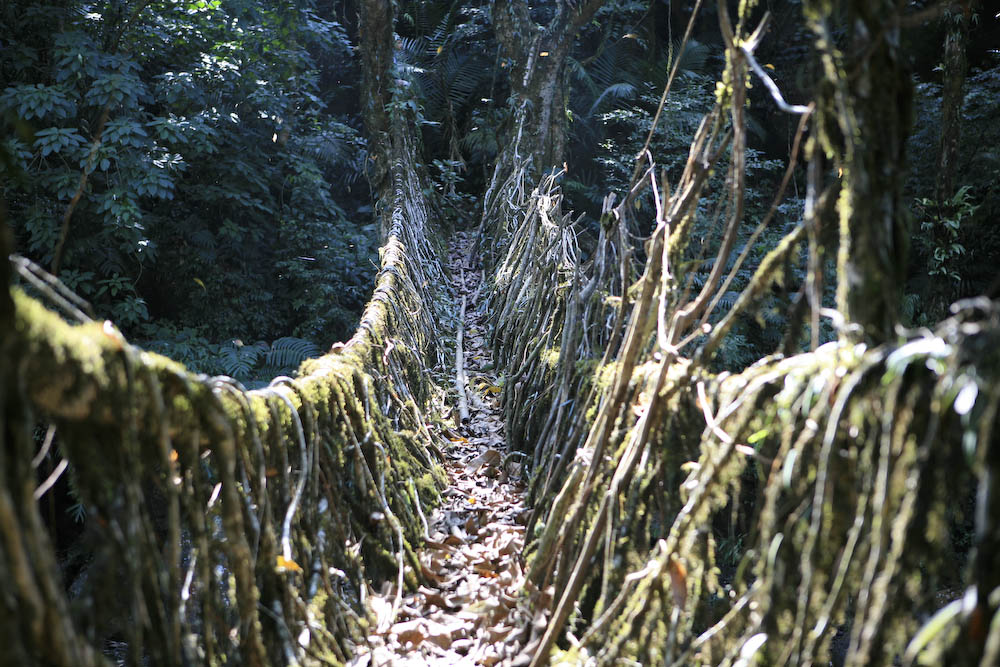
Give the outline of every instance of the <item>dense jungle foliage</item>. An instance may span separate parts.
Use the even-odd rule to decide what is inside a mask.
[[[331,7],[318,8],[309,3],[207,2],[5,3],[1,10],[0,107],[4,125],[3,188],[19,251],[41,263],[131,335],[207,371],[249,377],[293,369],[323,343],[348,336],[370,292],[376,236],[365,172],[367,156],[356,105],[358,75],[347,34]]]
[[[368,182],[372,166],[360,118],[356,7],[353,2],[223,0],[6,3],[0,11],[0,116],[4,129],[2,187],[18,250],[55,273],[131,336],[207,372],[222,372],[248,380],[263,380],[349,334],[368,295],[378,237]],[[1000,250],[997,185],[1000,180],[1000,60],[997,19],[984,8],[966,15],[952,10],[907,32],[916,90],[907,190],[914,222],[904,314],[912,325],[929,325],[946,314],[948,303],[990,290]],[[692,3],[655,1],[606,2],[577,38],[567,67],[569,148],[562,183],[569,204],[595,228],[605,193],[624,188],[654,112]],[[404,63],[417,83],[418,117],[444,209],[460,225],[474,216],[476,195],[498,150],[498,131],[509,121],[507,68],[491,28],[489,2],[402,2],[396,27]],[[712,100],[723,53],[711,2],[680,59],[680,75],[649,149],[668,173],[682,168],[694,128]],[[758,86],[750,93],[747,233],[763,213],[788,156],[794,126]],[[775,16],[758,55],[791,102],[808,100],[816,66],[798,1],[774,0],[761,4]],[[803,284],[805,265],[787,266],[787,279],[756,317],[742,320],[719,356],[721,366],[735,371],[781,345],[788,308]],[[958,148],[945,191],[938,187],[943,88],[960,86],[957,114]],[[801,219],[804,191],[798,173],[771,232],[772,243]],[[711,269],[712,238],[707,232],[717,208],[711,196],[701,204],[697,224],[706,245],[690,267],[697,280]],[[944,43],[960,24],[965,71],[946,68]],[[724,298],[733,301],[750,276],[752,261]],[[534,19],[543,22],[555,4],[535,3]]]

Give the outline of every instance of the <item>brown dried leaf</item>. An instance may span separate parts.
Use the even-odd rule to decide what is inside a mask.
[[[421,586],[418,591],[423,595],[426,602],[446,610],[454,610],[458,608],[456,605],[448,600],[441,594],[428,588]]]
[[[490,641],[495,642],[503,641],[512,631],[515,628],[508,626],[504,626],[503,624],[492,627],[486,629]]]
[[[469,461],[466,465],[467,470],[477,470],[484,465],[495,467],[499,465],[502,460],[502,455],[495,449],[489,448],[481,454]],[[495,438],[490,438],[490,440],[495,440]]]
[[[474,645],[474,640],[470,638],[465,638],[461,639],[458,639],[453,642],[451,647],[454,652],[461,654],[466,654]]]
[[[668,562],[668,569],[670,577],[672,595],[676,606],[682,608],[685,606],[687,595],[687,589],[686,582],[687,570],[683,563],[672,553]]]
[[[453,640],[453,635],[460,634],[465,628],[464,624],[457,621],[445,624],[429,620],[424,620],[424,626],[426,633],[426,640],[444,649],[450,648]]]
[[[499,536],[497,542],[498,551],[499,555],[511,555],[518,552],[520,546],[518,536],[513,533],[506,533]]]
[[[405,644],[411,643],[416,646],[423,642],[426,637],[423,625],[426,622],[422,619],[416,619],[414,620],[398,623],[392,626],[392,633],[400,643]]]
[[[421,573],[423,577],[438,584],[444,583],[446,580],[446,578],[425,566],[421,566]]]
[[[426,539],[424,543],[426,547],[433,549],[449,552],[449,553],[455,551],[452,547],[440,540]],[[447,538],[444,534],[440,534],[442,539],[442,540]]]
[[[492,667],[500,662],[502,658],[499,654],[495,653],[491,653],[493,654],[486,655],[479,658],[478,663],[479,665],[483,665],[486,667]]]

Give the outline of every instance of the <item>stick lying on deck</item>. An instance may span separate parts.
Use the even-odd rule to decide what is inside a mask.
[[[466,391],[466,375],[464,365],[464,354],[463,350],[464,334],[464,319],[467,302],[467,296],[463,295],[458,327],[457,333],[456,356],[456,369],[455,384],[458,395],[458,405],[461,423],[469,421],[470,417],[468,407],[468,401]]]

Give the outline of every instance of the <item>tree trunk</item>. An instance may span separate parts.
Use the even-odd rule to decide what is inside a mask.
[[[362,0],[359,5],[359,49],[362,74],[363,116],[368,135],[369,158],[374,161],[373,191],[382,192],[390,168],[390,116],[385,106],[390,102],[394,85],[393,74],[394,32],[394,12],[390,0]]]
[[[817,34],[825,75],[817,100],[819,139],[840,170],[844,181],[838,206],[840,220],[837,307],[852,326],[845,331],[853,339],[876,343],[891,340],[898,320],[908,252],[908,230],[907,209],[902,200],[905,146],[911,123],[912,85],[900,51],[900,28],[894,20],[897,4],[891,0],[847,0],[840,3],[846,15],[848,57],[842,59],[835,50],[826,10],[828,3],[810,0],[805,9]]]
[[[519,155],[531,157],[531,163],[537,174],[550,167],[562,164],[565,158],[565,139],[567,126],[565,64],[579,29],[590,20],[604,0],[588,0],[576,10],[567,9],[561,2],[554,18],[545,26],[539,26],[531,18],[526,0],[498,0],[493,6],[493,26],[505,60],[509,64],[511,89],[514,102],[514,121],[510,140],[519,145]]]
[[[939,204],[951,198],[954,193],[954,180],[957,163],[962,120],[962,112],[967,64],[966,52],[969,29],[969,14],[971,10],[967,8],[959,14],[945,14],[946,32],[944,47],[944,67],[941,109],[939,155],[935,197]]]

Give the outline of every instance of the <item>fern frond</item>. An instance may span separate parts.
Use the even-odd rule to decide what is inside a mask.
[[[590,108],[587,115],[592,117],[598,112],[601,105],[606,99],[631,99],[635,97],[636,92],[636,88],[633,84],[625,82],[619,82],[621,83],[611,84],[604,89],[593,103]]]
[[[596,96],[600,93],[598,87],[584,65],[574,58],[567,56],[567,67],[572,77],[573,81],[577,82],[583,85],[592,96]]]
[[[283,369],[295,368],[305,360],[311,357],[318,356],[321,352],[316,344],[309,340],[293,337],[283,337],[273,341],[265,357],[265,365]]]
[[[684,52],[681,57],[678,69],[681,72],[696,74],[702,74],[706,73],[706,68],[711,52],[710,46],[690,37]],[[674,52],[676,53],[679,49],[680,44],[677,42]]]

